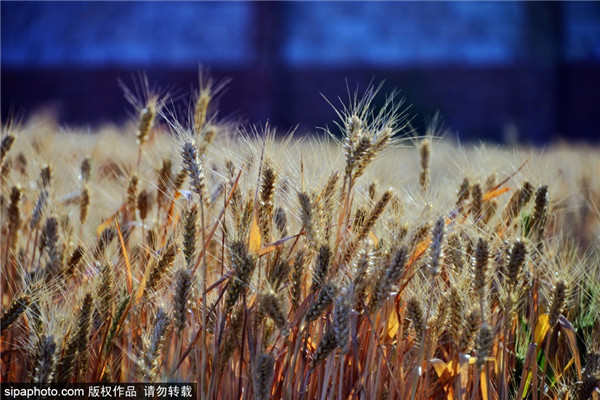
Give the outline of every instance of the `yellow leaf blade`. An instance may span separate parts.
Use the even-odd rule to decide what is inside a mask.
[[[549,315],[546,313],[539,315],[534,334],[534,343],[539,344],[543,339],[548,331],[550,327],[549,322]]]
[[[438,376],[440,378],[447,369],[447,364],[442,360],[438,358],[434,358],[429,360],[431,365],[432,365],[436,372]]]
[[[485,372],[482,368],[480,378],[480,384],[482,399],[487,400],[488,400],[488,383]]]
[[[248,243],[250,253],[256,255],[260,251],[261,245],[261,238],[260,229],[258,223],[258,217],[256,213],[254,213],[250,229],[249,238],[249,245]]]
[[[415,249],[408,262],[407,265],[412,265],[428,248],[431,242],[431,238],[427,238],[417,244]]]
[[[388,319],[387,326],[387,332],[388,336],[392,339],[395,337],[397,332],[399,328],[399,323],[397,315],[397,314],[394,309],[390,314]]]
[[[370,231],[368,235],[368,237],[371,241],[374,247],[377,247],[379,242],[378,238],[376,237],[372,231]]]

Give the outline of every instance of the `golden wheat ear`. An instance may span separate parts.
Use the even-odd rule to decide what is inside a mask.
[[[6,155],[10,150],[15,140],[15,136],[10,134],[7,134],[2,140],[0,146],[0,164],[3,162]]]
[[[247,245],[242,242],[235,242],[231,244],[230,253],[230,260],[234,273],[233,277],[231,279],[227,290],[227,294],[225,302],[225,307],[227,314],[231,310],[242,293],[244,292],[248,285],[256,264],[255,259],[249,254]]]
[[[181,152],[184,167],[188,174],[190,181],[190,186],[193,192],[197,194],[201,203],[207,201],[205,178],[203,162],[199,154],[194,140],[188,137],[183,141]]]
[[[8,208],[8,227],[10,248],[14,250],[17,244],[18,234],[22,221],[20,207],[21,196],[22,190],[20,186],[12,186],[10,194],[10,202]]]
[[[290,292],[292,301],[292,305],[295,310],[300,303],[303,293],[304,274],[305,266],[305,250],[300,250],[296,255],[292,268],[292,271],[290,275]]]
[[[270,162],[265,162],[262,171],[262,176],[259,194],[258,218],[263,242],[265,243],[270,243],[271,231],[273,218],[274,206],[273,202],[275,193],[276,173]]]
[[[33,383],[48,383],[53,381],[55,373],[57,361],[58,361],[57,354],[57,345],[53,335],[41,335],[38,339],[33,370],[33,377],[32,379]]]
[[[259,309],[266,315],[274,321],[277,327],[285,337],[289,334],[289,326],[287,318],[288,313],[280,296],[278,296],[272,288],[268,287],[259,294]]]
[[[156,86],[151,86],[148,78],[146,74],[140,73],[138,77],[133,79],[132,88],[128,87],[122,80],[118,81],[120,87],[126,100],[134,108],[134,116],[137,122],[136,129],[136,137],[138,145],[141,148],[148,138],[152,129],[156,122],[158,116],[162,114],[161,111],[170,95],[167,91]]]
[[[195,135],[202,136],[203,140],[209,145],[213,137],[210,132],[211,128],[210,122],[216,112],[216,101],[225,90],[230,81],[228,78],[217,82],[214,81],[207,72],[200,68],[198,75],[199,88],[194,95],[193,104],[193,128]]]
[[[461,353],[469,353],[473,348],[477,334],[479,330],[482,319],[479,309],[473,307],[466,315],[465,323],[462,328],[460,339],[458,343],[458,348]]]
[[[173,179],[172,163],[171,159],[167,158],[163,158],[160,168],[156,172],[156,185],[157,191],[156,196],[156,200],[159,210],[164,208],[168,202],[169,198],[170,187]]]
[[[178,251],[176,243],[170,238],[167,242],[163,249],[159,260],[152,263],[152,266],[146,282],[146,286],[144,288],[145,293],[150,293],[157,288],[160,282],[167,272],[172,266]]]
[[[271,396],[272,380],[273,380],[275,360],[272,354],[265,353],[258,356],[256,361],[254,385],[254,392],[256,400],[268,400]]]
[[[477,361],[476,363],[478,367],[482,367],[490,353],[490,352],[494,338],[494,333],[492,328],[488,325],[484,323],[481,327],[477,339]]]
[[[143,339],[144,347],[139,368],[139,377],[141,382],[155,382],[159,376],[160,368],[160,360],[163,354],[165,342],[171,321],[167,312],[159,308],[154,319],[152,330],[149,335]]]
[[[198,205],[194,203],[187,209],[185,211],[183,218],[182,242],[183,246],[183,253],[188,267],[192,267],[195,263],[196,245],[198,239],[197,234],[197,224],[199,211],[198,210]]]
[[[408,255],[407,247],[402,247],[395,251],[386,268],[381,274],[373,289],[373,293],[370,304],[371,311],[375,311],[378,306],[390,295],[393,285],[396,285],[400,280],[404,272],[405,267]]]
[[[334,310],[332,318],[333,320],[333,330],[335,334],[335,338],[341,354],[346,354],[349,350],[350,328],[350,317],[352,300],[351,298],[352,294],[352,289],[346,289],[335,298],[334,303]]]
[[[187,318],[188,304],[190,298],[192,286],[192,277],[191,270],[186,268],[180,268],[175,274],[175,289],[172,302],[173,306],[173,319],[176,332],[180,335],[185,327]]]
[[[316,299],[311,303],[305,315],[305,321],[308,323],[318,319],[333,302],[333,300],[336,295],[338,291],[338,287],[332,282],[330,281],[324,283],[317,295]]]
[[[326,330],[321,339],[313,357],[311,364],[311,368],[315,368],[335,349],[338,344],[335,332],[333,328],[330,325]]]
[[[554,327],[558,321],[559,317],[562,315],[566,300],[567,294],[567,286],[564,280],[560,279],[555,283],[552,293],[548,310],[549,320],[549,326]]]
[[[321,288],[326,281],[327,275],[329,268],[332,255],[332,251],[328,245],[321,245],[318,252],[315,263],[315,267],[313,273],[313,277],[310,292],[315,292]]]
[[[21,315],[26,311],[31,301],[30,295],[26,294],[22,294],[12,300],[9,307],[4,311],[0,320],[1,332],[3,332],[16,322]]]

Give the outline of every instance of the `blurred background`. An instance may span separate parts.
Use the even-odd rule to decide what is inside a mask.
[[[233,78],[220,102],[221,116],[231,116],[255,123],[269,122],[285,131],[298,125],[299,133],[311,132],[334,121],[335,113],[320,94],[338,104],[337,97],[347,98],[347,85],[364,89],[371,82],[385,81],[384,92],[398,88],[406,99],[418,129],[439,110],[448,128],[457,133],[462,142],[481,140],[541,144],[562,140],[600,142],[600,2],[194,2],[1,2],[1,105],[3,122],[11,112],[28,116],[43,108],[55,110],[61,124],[93,127],[106,122],[124,123],[130,110],[117,83],[119,78],[130,84],[138,71],[146,71],[151,83],[172,88],[184,95],[197,85],[199,64],[209,69],[214,79]]]

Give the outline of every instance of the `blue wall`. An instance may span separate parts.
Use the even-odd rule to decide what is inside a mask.
[[[524,13],[520,4],[450,2],[444,3],[424,2],[419,4],[398,2],[394,3],[361,3],[319,3],[315,5],[303,3],[292,3],[286,13],[290,24],[286,34],[285,53],[286,59],[295,64],[332,65],[340,64],[399,65],[425,65],[433,63],[486,64],[506,64],[516,61]]]
[[[134,65],[151,65],[155,64],[176,65],[195,64],[200,60],[212,64],[239,64],[248,61],[252,56],[247,37],[251,32],[251,3],[227,2],[200,3],[186,2],[172,3],[150,2],[123,3],[118,2],[2,2],[2,34],[3,66],[54,66],[78,64],[90,66],[111,64]]]
[[[261,29],[255,26],[254,3],[245,2],[2,2],[2,62],[3,66],[104,65],[108,64],[193,66],[200,62],[216,65],[226,64],[240,66],[256,58],[253,34]],[[516,63],[527,53],[527,41],[523,39],[527,29],[526,3],[515,2],[292,2],[280,5],[283,31],[273,33],[281,37],[282,54],[286,65],[425,65],[433,63],[448,63],[482,65]],[[600,61],[600,2],[568,2],[561,4],[565,56],[570,61],[591,60]]]

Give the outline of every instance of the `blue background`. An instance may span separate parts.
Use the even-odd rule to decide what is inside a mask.
[[[131,82],[131,74],[144,69],[158,85],[175,85],[182,94],[197,82],[198,64],[208,67],[216,78],[233,77],[228,92],[220,101],[224,115],[234,114],[252,122],[270,121],[284,130],[299,124],[302,132],[331,122],[335,115],[320,93],[332,99],[346,94],[346,79],[351,87],[385,79],[385,90],[400,88],[412,107],[417,128],[426,117],[440,111],[448,127],[458,131],[462,140],[505,140],[507,131],[519,130],[522,142],[542,143],[559,138],[600,140],[600,3],[589,2],[146,2],[1,2],[2,117],[16,110],[29,115],[42,106],[51,105],[64,124],[96,124],[105,121],[124,121],[128,107],[116,82],[118,77]]]

